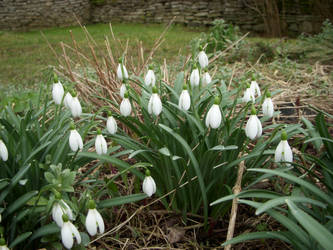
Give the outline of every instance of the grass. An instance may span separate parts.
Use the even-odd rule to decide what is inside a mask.
[[[20,88],[24,86],[29,88],[37,82],[42,81],[41,72],[50,65],[56,65],[57,61],[52,52],[49,48],[46,41],[38,30],[27,32],[0,32],[0,85],[5,90],[16,88],[18,84]],[[129,40],[129,45],[134,45],[137,40],[143,41],[143,48],[151,48],[156,40],[164,30],[165,26],[156,24],[112,24],[113,31],[116,37],[122,40]],[[165,58],[169,61],[174,59],[178,55],[180,50],[182,54],[189,50],[188,45],[190,40],[197,36],[203,29],[190,29],[182,26],[174,25],[168,32],[165,37],[165,41],[159,49],[157,54],[159,59]],[[42,31],[49,42],[55,49],[58,54],[61,52],[60,41],[72,45],[72,39],[69,31],[71,31],[79,46],[88,53],[89,49],[86,42],[84,33],[80,27],[68,27],[64,28],[59,28],[43,29]],[[105,36],[111,37],[110,29],[108,24],[96,24],[86,26],[89,32],[96,42],[98,46],[104,47]]]

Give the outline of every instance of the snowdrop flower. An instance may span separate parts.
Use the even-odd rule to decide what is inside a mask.
[[[245,90],[244,95],[242,101],[247,103],[248,102],[250,101],[255,102],[255,99],[254,94],[251,88],[250,89],[250,85],[247,85],[247,89]]]
[[[201,50],[198,55],[198,57],[199,63],[202,69],[208,66],[208,58],[206,54],[203,50]]]
[[[256,81],[251,81],[251,83],[250,87],[252,91],[254,96],[258,95],[256,96],[260,97],[261,96],[261,92],[258,84]]]
[[[97,130],[97,135],[95,141],[95,145],[96,153],[99,155],[106,154],[107,152],[107,144],[105,139],[102,134],[100,129]]]
[[[122,81],[126,79],[128,79],[128,73],[125,66],[123,65],[122,60],[123,59],[119,59],[119,62],[117,70],[117,76],[120,81]]]
[[[53,206],[52,209],[52,218],[60,228],[61,227],[63,226],[63,215],[65,214],[72,220],[74,219],[73,214],[71,209],[64,200],[61,199],[61,197],[60,193],[57,193],[56,196],[56,201]]]
[[[92,200],[90,200],[88,204],[88,208],[89,208],[85,223],[86,228],[89,234],[89,235],[94,236],[97,234],[97,229],[99,229],[99,234],[103,234],[105,229],[104,222],[102,217],[98,211],[96,209],[96,205],[94,201]]]
[[[212,80],[210,74],[207,72],[205,72],[202,77],[202,85],[205,86],[209,84]]]
[[[69,143],[71,150],[75,152],[79,149],[82,150],[83,148],[83,143],[82,138],[75,128],[74,124],[72,124],[69,138]]]
[[[124,97],[120,105],[120,113],[124,116],[126,117],[130,115],[132,110],[130,100],[129,102],[128,96],[128,92],[125,92]]]
[[[148,113],[150,114],[154,113],[153,114],[157,116],[162,112],[162,103],[159,96],[157,92],[157,89],[154,85],[152,92],[153,92],[150,98],[148,105]]]
[[[144,193],[148,196],[151,197],[156,191],[156,185],[154,180],[150,175],[150,171],[148,170],[146,170],[146,174],[145,178],[143,182],[142,188]]]
[[[211,128],[215,129],[219,127],[221,123],[222,117],[219,105],[220,103],[220,98],[216,96],[214,100],[214,103],[209,110],[206,116],[206,121],[205,119],[206,126],[207,128],[211,127]]]
[[[196,66],[192,71],[191,75],[190,76],[190,83],[192,87],[197,86],[199,86],[200,81],[199,72],[198,68]]]
[[[2,140],[0,138],[0,157],[3,161],[7,161],[8,159],[8,151],[6,146]]]
[[[78,244],[82,243],[81,242],[81,237],[79,232],[75,226],[70,222],[67,215],[65,213],[62,218],[64,222],[62,227],[61,230],[62,243],[67,249],[71,249],[73,247],[74,241],[74,237],[75,237]]]
[[[81,105],[79,101],[76,93],[73,93],[73,96],[72,101],[69,102],[69,107],[73,117],[76,118],[76,117],[80,117],[82,113],[82,109]]]
[[[71,101],[72,103],[73,98],[70,92],[67,92],[64,99],[64,103],[65,107],[70,109]]]
[[[268,116],[269,118],[273,117],[274,110],[274,106],[272,101],[270,92],[267,92],[266,95],[266,97],[262,105],[263,112],[264,116]]]
[[[256,111],[254,105],[253,105],[251,110],[251,114],[249,119],[246,125],[245,132],[246,132],[246,136],[252,140],[253,140],[260,137],[262,134],[262,126],[260,121],[256,115]]]
[[[284,131],[282,131],[281,138],[281,140],[276,149],[275,154],[275,162],[293,162],[293,154],[291,149],[288,143],[287,138],[287,133]],[[290,165],[289,163],[286,165]]]
[[[146,86],[155,86],[156,79],[153,69],[152,71],[152,67],[150,66],[148,71],[145,77],[145,80],[144,81]]]
[[[7,247],[6,242],[4,238],[1,238],[0,241],[0,250],[11,250]]]
[[[124,98],[124,95],[127,90],[126,85],[127,84],[122,84],[120,88],[120,94],[121,98]]]
[[[117,123],[115,119],[113,117],[111,113],[111,111],[108,115],[107,123],[106,126],[107,124],[107,129],[110,134],[115,134],[117,130]]]
[[[53,83],[52,92],[52,96],[55,103],[59,105],[60,104],[61,104],[62,99],[64,95],[64,89],[60,81],[58,81],[56,75],[55,78],[55,82]]]
[[[187,85],[184,85],[183,87],[183,91],[182,91],[180,96],[179,99],[178,107],[181,109],[185,110],[185,111],[189,110],[191,103],[191,99],[189,93],[187,89]]]

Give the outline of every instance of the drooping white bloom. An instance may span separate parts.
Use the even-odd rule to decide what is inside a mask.
[[[251,83],[250,87],[253,93],[253,96],[257,96],[256,95],[259,97],[261,96],[261,92],[258,84],[256,81],[251,81]]]
[[[287,139],[287,135],[285,131],[283,131],[281,135],[281,140],[276,149],[275,154],[275,162],[293,162],[293,154],[291,149],[288,143]],[[286,164],[289,165],[291,164]]]
[[[115,134],[117,130],[117,123],[115,119],[114,120],[113,116],[109,116],[107,120],[107,129],[110,134]]]
[[[243,100],[242,98],[243,102],[247,102],[246,103],[250,101],[255,102],[255,98],[252,90],[250,90],[252,89],[248,87],[245,91],[244,93]]]
[[[129,99],[125,97],[125,99],[124,97],[120,105],[120,113],[124,116],[126,117],[130,115],[132,110],[132,109]]]
[[[3,161],[7,161],[8,159],[8,151],[6,146],[2,140],[0,138],[0,157]]]
[[[96,209],[96,207],[94,201],[90,201],[89,204],[89,208],[88,213],[86,217],[85,225],[89,235],[94,236],[97,234],[97,229],[99,229],[98,232],[99,234],[103,234],[105,229],[105,227],[103,219],[101,215]]]
[[[0,250],[10,250],[7,246],[5,242],[3,242],[3,246],[1,243],[0,248]]]
[[[120,63],[118,65],[117,72],[117,76],[120,81],[123,81],[124,79],[128,79],[128,73],[126,69],[126,67]],[[122,67],[120,66],[122,65]]]
[[[207,72],[205,72],[202,77],[202,85],[205,86],[209,84],[212,80],[210,74]]]
[[[70,106],[73,99],[72,95],[68,92],[67,92],[64,99],[64,103],[65,107],[70,109]]]
[[[73,214],[71,209],[66,202],[61,199],[61,200],[55,202],[52,208],[52,218],[56,223],[59,227],[62,227],[64,222],[63,223],[63,218],[62,216],[66,213],[70,220],[72,220],[74,219]]]
[[[252,107],[252,109],[250,117],[246,125],[245,132],[247,137],[253,140],[260,137],[262,134],[262,127],[261,123],[256,114],[256,111],[254,107]]]
[[[124,98],[124,95],[127,90],[126,85],[124,84],[122,84],[120,88],[120,94],[121,98]]]
[[[185,111],[189,110],[191,103],[191,99],[189,93],[187,89],[183,89],[183,90],[179,98],[178,108],[179,107],[181,109],[185,110]]]
[[[149,69],[145,77],[145,80],[144,81],[146,86],[155,86],[156,78],[153,70],[151,69]]]
[[[70,249],[73,247],[74,241],[74,237],[75,237],[78,244],[82,243],[81,242],[81,237],[79,232],[75,226],[69,221],[65,221],[61,229],[61,233],[62,241],[63,245],[68,249]]]
[[[96,137],[95,141],[95,145],[96,153],[99,155],[106,154],[107,152],[107,144],[105,139],[102,134],[98,134]]]
[[[82,113],[82,108],[77,96],[73,97],[71,102],[69,103],[69,107],[73,117],[76,118],[76,117],[80,117]]]
[[[262,108],[264,116],[273,117],[274,110],[274,106],[271,98],[270,97],[266,97],[262,105]]]
[[[59,105],[61,103],[64,93],[64,89],[60,81],[56,82],[58,83],[53,83],[52,94],[53,99],[55,103]]]
[[[199,86],[200,80],[199,74],[199,70],[197,68],[193,69],[193,70],[190,76],[190,83],[192,87],[197,86]]]
[[[153,92],[148,103],[148,112],[149,114],[153,114],[157,116],[162,112],[162,103],[158,94]]]
[[[156,185],[154,180],[150,175],[148,176],[146,175],[145,179],[144,179],[142,187],[143,191],[147,196],[151,197],[156,191]]]
[[[78,149],[82,150],[83,148],[83,143],[81,135],[78,133],[76,129],[72,129],[70,132],[69,140],[69,144],[72,151],[76,152]]]
[[[206,116],[206,118],[205,123],[207,128],[212,127],[210,128],[215,129],[219,127],[221,123],[222,119],[222,115],[219,107],[220,101],[219,97],[215,97],[214,103],[209,110]]]
[[[204,51],[200,51],[198,55],[198,57],[199,63],[202,69],[208,66],[208,58],[205,52]]]

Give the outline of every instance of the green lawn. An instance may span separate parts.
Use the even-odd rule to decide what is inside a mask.
[[[4,31],[0,32],[0,86],[5,89],[19,85],[28,87],[41,80],[41,71],[51,65],[56,65],[57,62],[52,52],[49,48],[46,41],[39,30],[25,32],[10,32]],[[155,24],[112,24],[115,36],[123,41],[129,40],[131,45],[136,44],[136,40],[142,40],[144,48],[150,48],[163,31],[166,26]],[[182,26],[174,25],[168,32],[165,37],[165,41],[157,52],[157,56],[155,59],[159,60],[165,58],[172,60],[177,56],[180,49],[184,52],[189,51],[189,41],[205,29],[197,30],[189,29]],[[56,49],[57,53],[60,53],[61,49],[59,45],[61,41],[73,45],[69,31],[71,30],[76,41],[78,41],[81,48],[88,51],[88,47],[84,33],[80,27],[67,27],[65,28],[59,28],[43,29],[42,31],[52,46]],[[87,26],[88,31],[95,40],[98,46],[103,47],[105,36],[108,36],[110,41],[112,40],[110,30],[108,24],[96,24]]]

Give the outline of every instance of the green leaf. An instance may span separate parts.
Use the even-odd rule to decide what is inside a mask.
[[[8,207],[6,211],[6,215],[8,215],[14,212],[29,201],[30,199],[38,194],[38,191],[31,191],[23,195],[18,198]]]
[[[314,219],[309,215],[297,207],[292,201],[287,199],[286,202],[292,214],[296,219],[308,232],[324,249],[332,249],[333,243],[333,234],[329,232],[326,228],[317,221]]]
[[[171,156],[171,154],[168,148],[166,147],[162,147],[164,148],[160,148],[158,151],[162,154],[166,156]]]
[[[133,203],[141,200],[148,197],[147,196],[147,195],[143,193],[138,193],[140,194],[135,194],[131,195],[118,197],[101,201],[100,203],[99,201],[98,207],[103,208],[107,208],[115,206],[117,206],[129,203]]]
[[[221,151],[233,150],[238,149],[238,146],[234,145],[225,146],[221,145],[218,145],[208,150]]]
[[[61,229],[54,223],[53,223],[41,227],[35,231],[31,237],[29,242],[33,241],[35,239],[48,235],[52,234],[59,233]]]
[[[20,243],[26,240],[32,233],[33,232],[27,232],[25,233],[24,233],[16,237],[15,240],[10,243],[9,248],[13,248]]]

